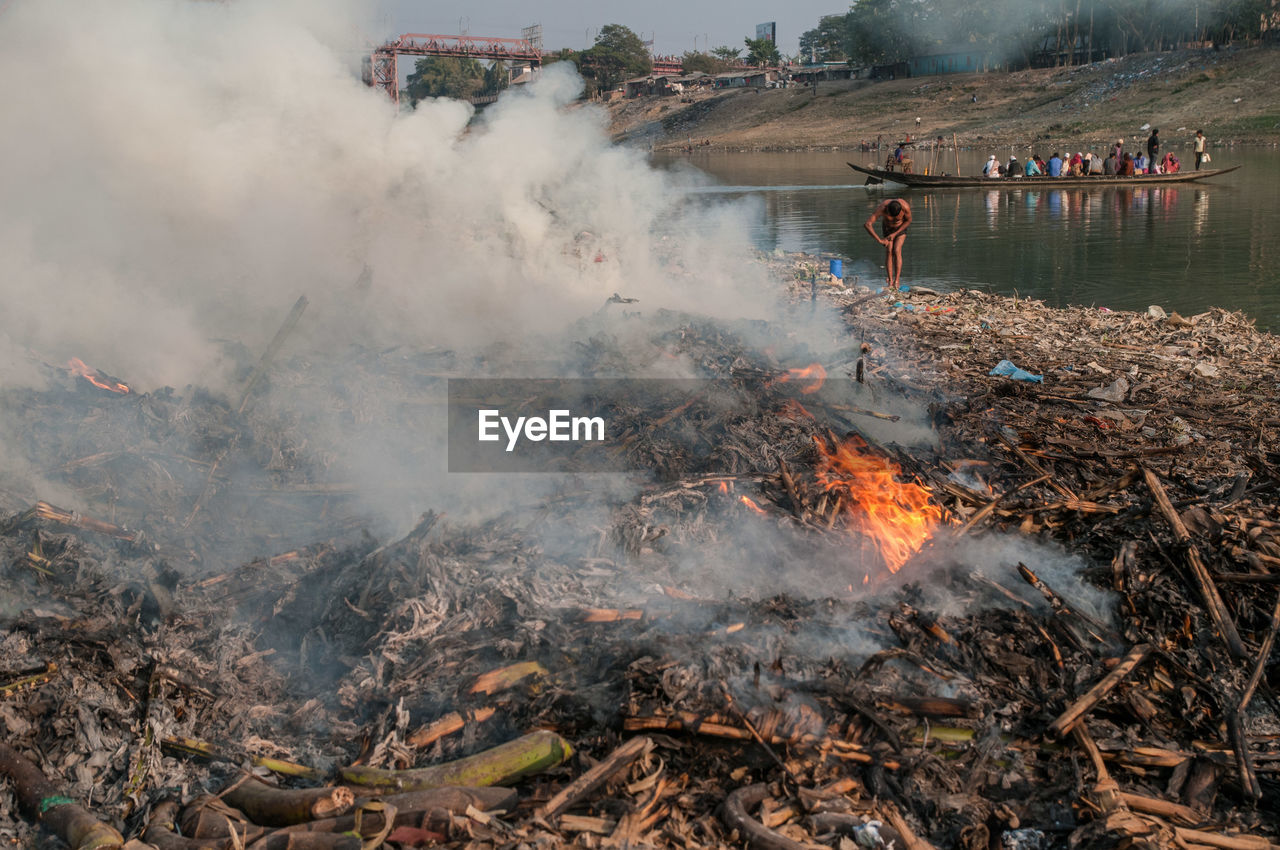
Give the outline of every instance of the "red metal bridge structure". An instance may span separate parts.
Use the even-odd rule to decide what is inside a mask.
[[[532,42],[524,39],[498,38],[410,33],[402,35],[376,48],[365,61],[364,77],[366,84],[383,90],[395,104],[399,105],[399,84],[398,55],[422,56],[434,56],[526,62],[535,68],[541,65],[542,55]]]

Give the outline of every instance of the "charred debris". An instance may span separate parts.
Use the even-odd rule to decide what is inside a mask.
[[[385,481],[379,504],[436,505],[398,539],[379,538],[364,486],[294,407],[269,401],[285,385],[351,421],[376,421],[375,395],[402,413],[437,406],[442,379],[473,367],[451,352],[353,351],[338,370],[273,345],[265,358],[244,357],[244,397],[188,389],[140,393],[92,369],[49,368],[49,389],[5,391],[1,405],[14,456],[29,459],[0,490],[0,725],[0,837],[18,846],[159,848],[624,847],[1169,848],[1277,847],[1280,746],[1272,647],[1280,621],[1276,342],[1236,313],[1190,316],[1065,309],[973,292],[885,296],[813,285],[807,257],[771,257],[799,318],[825,301],[845,316],[847,346],[816,354],[783,327],[623,309],[575,342],[580,373],[614,375],[667,358],[741,389],[743,404],[662,408],[636,397],[627,447],[652,472],[609,490],[571,477],[482,511],[443,512],[431,481]],[[989,374],[1006,359],[1014,377]]]

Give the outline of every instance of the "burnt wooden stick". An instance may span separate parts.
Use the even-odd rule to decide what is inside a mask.
[[[785,776],[791,780],[795,787],[800,787],[800,783],[795,775],[754,726],[747,717],[745,713],[738,709],[726,684],[721,682],[721,688],[728,706],[738,717],[752,737],[760,745],[783,772]]]
[[[1160,816],[1179,823],[1185,826],[1192,826],[1200,823],[1204,820],[1193,808],[1177,803],[1149,797],[1128,792],[1120,791],[1117,798],[1133,811]]]
[[[37,765],[7,744],[0,743],[0,775],[7,776],[13,786],[15,796],[28,817],[39,822],[65,841],[74,850],[106,850],[120,847],[125,843],[122,835],[112,827],[99,821],[86,809],[60,793],[60,789],[51,782]]]
[[[1277,633],[1280,629],[1280,595],[1278,595],[1275,607],[1274,607],[1268,632],[1263,641],[1250,678],[1243,692],[1238,707],[1238,711],[1243,714],[1252,698],[1262,678],[1265,667],[1271,653]]]
[[[917,836],[904,817],[892,802],[884,801],[879,807],[885,817],[885,821],[901,835],[906,850],[937,850],[930,842]]]
[[[159,850],[230,850],[233,845],[230,835],[220,838],[201,838],[185,837],[178,832],[177,824],[178,804],[171,800],[165,800],[153,807],[142,839]],[[261,835],[261,830],[257,830],[257,835],[238,835],[243,845]]]
[[[1062,597],[1023,563],[1019,563],[1016,568],[1023,579],[1039,591],[1058,615],[1074,617],[1084,623],[1090,629],[1090,636],[1102,643],[1106,643],[1115,637],[1111,629],[1094,618],[1068,605]]]
[[[1135,667],[1143,661],[1152,650],[1152,646],[1148,644],[1139,644],[1131,649],[1120,661],[1117,665],[1082,696],[1070,705],[1049,727],[1048,732],[1056,737],[1061,737],[1069,731],[1112,690],[1129,675]]]
[[[243,813],[229,806],[214,794],[203,794],[189,801],[182,809],[176,823],[176,830],[187,837],[201,839],[225,839],[234,834],[246,844],[262,836],[268,829],[249,822]]]
[[[1252,584],[1280,584],[1280,573],[1271,574],[1229,572],[1231,573],[1220,573],[1215,577],[1217,582]]]
[[[1241,712],[1233,709],[1227,712],[1227,726],[1240,776],[1241,787],[1245,796],[1254,800],[1261,799],[1262,792],[1252,760]]]
[[[292,832],[278,831],[266,835],[253,843],[247,850],[362,850],[364,843],[358,835],[341,834],[322,832]]]
[[[407,739],[407,743],[418,748],[427,746],[441,738],[462,730],[468,722],[481,723],[487,720],[495,713],[495,709],[491,707],[484,707],[471,711],[467,711],[465,715],[457,711],[451,712],[412,733]]]
[[[915,715],[947,717],[975,717],[976,706],[969,700],[931,696],[918,697],[898,696],[885,699],[882,705],[891,710],[898,710]]]
[[[341,786],[320,788],[289,789],[271,785],[254,777],[247,777],[220,794],[224,802],[244,813],[249,820],[262,826],[281,827],[318,819],[335,817],[347,813],[354,805],[355,799],[350,789]]]
[[[309,303],[306,296],[302,295],[297,300],[265,351],[246,382],[237,406],[237,412],[242,413],[247,403],[250,394],[255,386],[276,356],[286,340],[297,324]]]
[[[1001,495],[990,501],[976,512],[957,530],[956,535],[961,536],[969,532],[979,523],[991,515],[999,504],[1006,499],[1027,488],[1050,480],[1053,476],[1045,472],[1039,477],[1028,481]]]
[[[784,459],[781,457],[778,458],[779,474],[782,482],[791,501],[794,513],[798,517],[803,515],[805,506],[797,490],[795,482],[790,472]]]
[[[1143,476],[1161,512],[1172,528],[1175,538],[1185,547],[1187,559],[1193,579],[1198,587],[1211,616],[1231,654],[1238,659],[1248,658],[1247,652],[1230,615],[1212,579],[1188,530],[1173,506],[1165,490],[1154,473],[1144,466]]]
[[[1244,724],[1245,712],[1260,682],[1280,625],[1280,595],[1278,595],[1267,633],[1264,638],[1252,671],[1237,707],[1227,715],[1228,730],[1232,739],[1243,791],[1249,797],[1256,800],[1261,798],[1262,792],[1252,760]]]
[[[1098,746],[1084,725],[1072,726],[1071,733],[1086,752],[1094,766],[1098,778],[1094,790],[1096,801],[1103,811],[1110,812],[1123,805],[1119,799],[1119,786],[1110,776]]]
[[[639,736],[628,741],[617,748],[604,759],[567,785],[547,802],[541,813],[544,818],[551,819],[556,817],[562,812],[591,793],[620,771],[628,767],[636,760],[643,757],[653,746],[653,741],[646,736]]]
[[[724,822],[730,829],[737,830],[750,846],[759,850],[807,850],[806,846],[766,827],[759,821],[748,813],[748,809],[757,805],[769,796],[769,786],[764,782],[737,789],[730,793],[726,798],[722,815]]]
[[[1277,846],[1267,839],[1259,836],[1245,835],[1226,835],[1182,827],[1174,827],[1176,839],[1186,843],[1221,848],[1225,850],[1272,850]]]

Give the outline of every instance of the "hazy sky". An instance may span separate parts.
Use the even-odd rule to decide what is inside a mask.
[[[699,3],[688,0],[647,0],[643,2],[568,0],[546,0],[527,2],[503,0],[377,0],[382,12],[379,23],[392,31],[458,35],[460,25],[473,35],[499,37],[519,37],[521,27],[541,22],[546,49],[568,47],[579,49],[589,45],[601,26],[612,23],[625,25],[653,42],[657,54],[680,54],[695,49],[725,45],[743,48],[743,38],[754,37],[756,24],[776,20],[780,51],[789,55],[797,53],[799,34],[816,26],[821,15],[847,12],[849,0],[741,0],[737,2]]]

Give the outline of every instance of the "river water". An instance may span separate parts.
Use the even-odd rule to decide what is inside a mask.
[[[863,186],[864,177],[845,166],[847,161],[868,164],[884,156],[867,153],[795,153],[695,154],[658,160],[664,168],[697,169],[700,185],[691,191],[692,202],[712,204],[728,199],[745,199],[754,242],[762,249],[834,254],[844,258],[846,280],[883,285],[884,250],[863,230],[863,223],[881,199],[900,196],[910,201],[914,218],[904,248],[903,282],[943,290],[970,288],[1042,299],[1053,305],[1084,305],[1141,311],[1154,303],[1189,316],[1215,306],[1244,311],[1264,328],[1280,333],[1280,154],[1273,149],[1214,150],[1211,167],[1243,166],[1239,171],[1200,184],[1036,190],[926,190]],[[960,174],[978,174],[989,152],[1007,161],[1009,149],[960,152]],[[945,150],[946,170],[955,173],[955,152]],[[1187,150],[1177,150],[1185,164],[1194,158]]]

